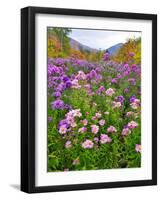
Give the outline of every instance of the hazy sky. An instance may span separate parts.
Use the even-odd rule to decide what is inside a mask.
[[[68,36],[74,39],[83,44],[93,48],[100,49],[98,48],[105,49],[106,49],[118,43],[122,43],[126,42],[127,38],[136,38],[142,35],[141,34],[140,32],[133,32],[115,31],[93,30],[75,29],[72,29],[72,33]]]

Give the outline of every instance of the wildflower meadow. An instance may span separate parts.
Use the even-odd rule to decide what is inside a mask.
[[[48,123],[48,172],[62,171],[87,170],[126,168],[136,168],[141,167],[141,60],[141,37],[137,38],[129,38],[118,48],[116,52],[112,53],[107,49],[92,50],[88,49],[75,42],[73,46],[70,36],[72,29],[50,28],[48,32]]]

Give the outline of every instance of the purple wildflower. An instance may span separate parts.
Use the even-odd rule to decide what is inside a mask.
[[[116,84],[117,83],[117,79],[115,78],[114,77],[111,81],[112,84]]]
[[[135,64],[134,63],[131,67],[133,72],[136,72],[137,70],[137,65]]]
[[[129,91],[128,87],[127,89],[126,87],[124,90],[124,93],[128,93]]]
[[[122,103],[124,102],[124,97],[121,95],[117,97],[115,97],[115,101]]]
[[[110,55],[107,51],[103,56],[103,61],[108,61],[110,57]]]
[[[58,109],[64,109],[64,102],[63,101],[58,99],[59,100],[55,100],[55,101],[51,103],[52,107],[53,110]]]
[[[64,76],[63,79],[64,82],[66,82],[70,79],[69,78],[68,76]]]
[[[69,125],[66,119],[64,119],[59,122],[58,127],[60,127],[64,125],[65,126],[67,127],[65,128],[69,128]]]
[[[69,79],[66,83],[66,88],[70,88],[72,85],[72,83]]]
[[[130,102],[131,103],[135,101],[136,97],[135,95],[132,95],[129,100]]]
[[[61,92],[57,91],[53,93],[53,96],[57,98],[60,97],[61,97]]]

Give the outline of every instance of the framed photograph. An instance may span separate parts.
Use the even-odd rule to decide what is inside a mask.
[[[157,16],[153,14],[144,14],[100,11],[34,7],[21,8],[21,190],[30,193],[109,188],[153,185],[157,185]]]

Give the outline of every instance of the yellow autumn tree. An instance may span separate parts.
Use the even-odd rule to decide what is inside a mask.
[[[132,60],[136,63],[139,64],[141,63],[141,38],[136,38],[138,39],[133,38],[135,39],[128,39],[126,43],[120,48],[116,54],[117,55],[112,56],[111,59],[117,62],[122,62],[120,63],[128,62]],[[134,54],[133,55],[133,56],[130,55]]]

